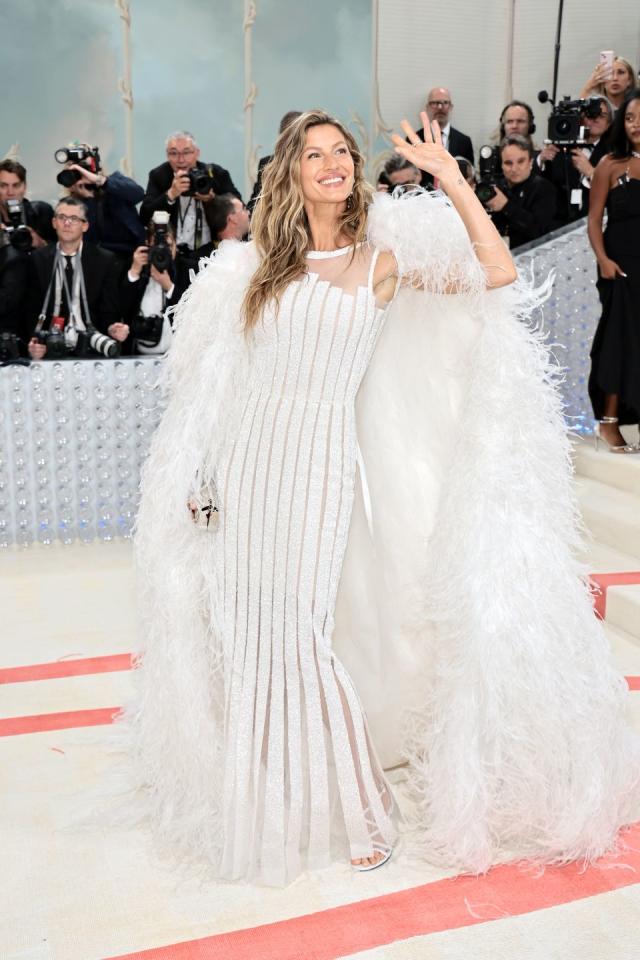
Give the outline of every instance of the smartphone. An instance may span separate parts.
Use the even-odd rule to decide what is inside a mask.
[[[614,50],[606,50],[599,53],[599,62],[605,69],[605,80],[611,79],[614,57]]]

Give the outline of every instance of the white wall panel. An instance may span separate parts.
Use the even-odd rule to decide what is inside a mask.
[[[396,128],[403,115],[415,119],[429,88],[436,84],[450,87],[455,105],[453,124],[471,136],[476,149],[496,131],[499,114],[509,92],[508,64],[511,0],[485,0],[481,3],[437,3],[433,0],[378,0],[379,39],[377,63],[381,116],[387,124]],[[640,50],[640,4],[635,0],[619,0],[607,5],[566,0],[564,14],[559,92],[576,96],[597,61],[600,49],[612,49],[630,59],[637,69]],[[549,107],[536,102],[539,89],[552,89],[554,46],[558,8],[556,0],[514,0],[513,96],[531,103],[538,122],[537,140],[544,138]]]

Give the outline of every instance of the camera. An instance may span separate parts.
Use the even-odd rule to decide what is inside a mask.
[[[47,359],[59,360],[69,356],[82,357],[87,355],[89,348],[107,358],[113,358],[120,355],[120,344],[111,338],[99,332],[92,327],[85,331],[76,331],[75,337],[70,338],[67,332],[58,324],[52,322],[51,329],[36,331],[33,336],[47,348]]]
[[[40,343],[46,346],[47,350],[47,358],[55,360],[66,358],[71,351],[65,338],[64,330],[57,325],[48,330],[35,331],[34,335],[35,339]]]
[[[15,333],[5,332],[0,333],[0,364],[10,363],[20,357],[19,343],[19,338]]]
[[[22,201],[15,199],[8,199],[6,203],[8,222],[5,228],[10,244],[19,252],[27,252],[31,250],[32,246],[32,238],[30,230],[24,223]]]
[[[99,173],[101,168],[99,148],[81,145],[65,148],[61,148],[55,151],[54,158],[60,164],[71,162],[77,164],[94,173]],[[65,169],[58,174],[56,179],[59,184],[67,188],[71,186],[82,178],[78,171]]]
[[[151,346],[155,346],[159,343],[162,336],[164,317],[161,315],[144,316],[140,315],[133,320],[131,327],[131,335],[137,340],[143,341],[145,345]]]
[[[498,176],[500,168],[499,157],[499,149],[486,144],[480,147],[479,154],[479,172],[478,181],[476,187],[476,194],[481,203],[485,204],[496,195],[495,186]]]
[[[208,173],[204,173],[198,168],[194,168],[186,172],[189,179],[190,185],[189,190],[185,192],[184,196],[192,196],[196,194],[204,195],[209,193],[213,186],[211,177]]]
[[[168,237],[170,214],[164,211],[156,211],[153,215],[152,221],[154,226],[154,230],[153,235],[154,239],[153,243],[149,248],[149,263],[159,271],[164,272],[170,268],[172,261],[171,250]]]
[[[598,99],[594,98],[573,100],[568,96],[564,96],[558,103],[552,106],[552,111],[548,119],[548,129],[546,142],[556,146],[568,148],[581,145],[587,143],[587,133],[581,121],[585,115],[591,118],[597,117],[600,112],[600,105]],[[546,91],[541,91],[537,98],[543,103],[551,101]]]

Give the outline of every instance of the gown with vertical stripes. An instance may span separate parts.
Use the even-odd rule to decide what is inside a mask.
[[[355,397],[383,324],[384,310],[377,305],[370,283],[376,256],[367,244],[325,252],[309,252],[307,275],[287,287],[277,315],[269,308],[255,330],[252,369],[236,439],[218,471],[217,484],[223,509],[220,552],[225,670],[224,819],[226,827],[221,873],[232,878],[258,875],[266,882],[281,883],[298,874],[307,861],[317,866],[331,862],[331,823],[342,816],[348,842],[344,857],[367,857],[394,842],[391,794],[369,736],[366,720],[354,684],[332,649],[335,605],[352,510],[357,457]]]
[[[627,721],[628,687],[615,669],[577,555],[581,546],[562,405],[544,336],[525,322],[542,297],[525,284],[491,292],[462,222],[444,196],[425,194],[377,197],[368,214],[368,245],[308,256],[306,271],[246,336],[242,324],[243,297],[260,260],[254,245],[225,241],[196,277],[176,310],[174,339],[167,363],[168,402],[145,464],[135,543],[142,631],[135,697],[119,726],[125,741],[132,816],[148,819],[160,848],[211,870],[216,878],[284,885],[309,868],[370,855],[395,845],[398,820],[385,770],[404,762],[393,788],[412,855],[457,870],[480,872],[506,859],[527,858],[542,862],[593,861],[616,845],[618,829],[640,817],[640,739]],[[371,284],[377,249],[393,253],[402,282],[389,308],[377,305]],[[210,531],[194,526],[185,507],[191,491],[216,486],[220,518]]]

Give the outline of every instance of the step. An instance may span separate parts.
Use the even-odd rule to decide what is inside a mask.
[[[586,477],[630,493],[640,496],[640,454],[629,455],[613,454],[605,450],[601,447],[599,451],[595,450],[593,440],[581,438],[576,440],[573,445],[575,470],[578,476]],[[627,439],[637,441],[637,428],[625,428],[627,435]]]
[[[638,554],[640,543],[640,496],[585,476],[577,476],[575,480],[577,496],[584,521],[595,540],[631,556]]]
[[[640,676],[640,643],[637,637],[632,636],[623,630],[605,622],[604,628],[610,646],[615,667],[625,676]]]
[[[613,627],[624,631],[626,635],[632,638],[640,645],[640,584],[631,586],[610,586],[607,591],[605,622]]]

